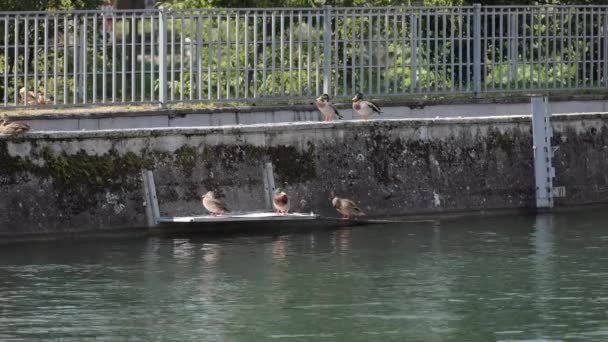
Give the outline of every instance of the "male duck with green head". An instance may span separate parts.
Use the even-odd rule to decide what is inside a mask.
[[[359,92],[352,98],[353,104],[353,109],[363,118],[361,119],[367,120],[371,114],[377,113],[378,114],[382,113],[382,111],[378,105],[371,101],[367,101],[363,100],[363,94]]]

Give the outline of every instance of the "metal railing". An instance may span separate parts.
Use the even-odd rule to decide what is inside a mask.
[[[518,7],[474,5],[455,7],[312,8],[157,10],[136,11],[0,12],[0,102],[6,107],[43,104],[66,105],[151,103],[164,105],[178,103],[285,101],[307,99],[325,92],[335,97],[347,97],[358,91],[377,98],[390,97],[450,94],[468,94],[476,96],[484,93],[603,89],[608,88],[608,6],[536,6]]]

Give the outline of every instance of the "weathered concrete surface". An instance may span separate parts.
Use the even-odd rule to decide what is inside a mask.
[[[330,205],[331,193],[354,198],[369,215],[385,215],[499,208],[529,208],[534,206],[534,183],[531,126],[529,117],[515,117],[426,120],[383,120],[188,128],[142,129],[115,131],[33,133],[20,137],[0,136],[0,236],[95,229],[103,231],[115,228],[141,226],[145,224],[140,175],[141,168],[154,168],[161,210],[164,215],[187,215],[204,213],[198,198],[208,189],[217,190],[232,210],[243,211],[265,209],[261,166],[267,161],[273,161],[277,186],[284,187],[291,198],[293,210],[336,215]],[[608,114],[554,116],[557,177],[555,184],[567,187],[567,197],[556,201],[561,205],[608,202],[608,178],[605,173],[608,161]]]
[[[18,112],[10,113],[11,115],[27,121],[35,131],[61,131],[141,128],[184,127],[218,126],[244,124],[285,123],[289,122],[320,121],[321,117],[314,105],[290,105],[286,106],[273,106],[226,108],[188,109],[174,109],[134,112],[79,114],[62,113],[20,117]],[[530,115],[530,97],[525,97],[511,98],[467,99],[456,100],[452,99],[428,101],[396,101],[379,102],[384,111],[380,119],[411,118],[427,118],[444,117],[448,118],[517,115]],[[569,113],[608,112],[608,96],[561,96],[550,98],[553,113]],[[345,119],[360,119],[352,109],[350,103],[337,105]]]

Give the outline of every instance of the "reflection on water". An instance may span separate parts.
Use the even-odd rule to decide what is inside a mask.
[[[249,340],[330,341],[520,341],[567,340],[608,341],[608,254],[604,250],[608,242],[607,215],[599,211],[570,214],[490,218],[307,231],[297,234],[232,238],[156,238],[125,240],[79,241],[6,245],[0,249],[0,340],[58,339],[80,341],[92,339],[112,341],[125,340],[202,341]]]

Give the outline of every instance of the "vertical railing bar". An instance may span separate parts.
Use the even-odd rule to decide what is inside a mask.
[[[549,37],[549,32],[550,28],[549,23],[549,9],[547,6],[545,9],[545,23],[546,27],[545,32],[545,45],[546,56],[544,56],[545,62],[545,89],[549,89],[549,61],[550,55],[549,50],[550,46]]]
[[[267,13],[265,10],[262,14],[262,96],[267,96],[267,90],[266,92],[267,82],[266,78],[267,76],[267,63],[266,59],[267,57],[266,53],[267,37],[267,29],[266,25],[267,17]]]
[[[356,89],[356,75],[357,69],[356,56],[358,49],[356,48],[357,44],[356,28],[357,26],[356,22],[355,9],[351,13],[351,28],[352,32],[351,37],[351,61],[352,61],[350,70],[351,74],[351,94],[355,93]],[[360,79],[360,74],[359,77]],[[346,93],[346,88],[345,91]]]
[[[92,98],[92,102],[94,105],[97,101],[97,24],[98,18],[96,12],[93,16],[93,22],[92,45]]]
[[[202,59],[203,37],[202,30],[203,24],[203,20],[201,12],[199,12],[196,21],[196,54],[191,48],[191,54],[192,58],[196,59],[196,75],[195,73],[196,80],[197,100],[202,100]],[[194,17],[192,17],[191,25],[194,24]],[[191,78],[191,88],[194,83]],[[218,37],[221,33],[218,28]],[[218,17],[219,20],[219,14]]]
[[[54,55],[53,68],[54,77],[53,84],[53,94],[54,92],[53,104],[58,104],[58,53],[59,49],[58,44],[58,17],[55,13],[54,18],[54,28],[53,51],[53,57]]]
[[[417,21],[414,10],[411,10],[410,15],[410,51],[410,94],[413,94],[415,92],[418,80],[417,59],[418,54],[417,39]]]
[[[553,48],[552,73],[553,77],[552,88],[556,89],[557,68],[556,66],[558,65],[557,58],[557,26],[553,26]],[[556,25],[557,18],[557,14],[554,9],[552,13],[553,20],[553,24]],[[564,30],[560,26],[560,31]],[[560,25],[563,25],[563,22],[560,22]]]
[[[302,70],[302,58],[303,56],[302,51],[303,47],[302,42],[302,11],[298,11],[298,90],[297,92],[298,96],[302,96],[302,83],[303,79]]]
[[[143,13],[141,16],[141,32],[140,36],[141,42],[141,54],[140,61],[141,59],[140,68],[140,76],[141,80],[140,91],[141,102],[145,101],[146,76],[145,61],[145,47],[146,43],[145,34],[145,23],[146,19]],[[104,84],[105,87],[105,81]]]
[[[126,16],[124,12],[123,12],[121,20],[122,24],[121,33],[121,38],[122,42],[121,43],[122,47],[121,56],[121,73],[122,71],[121,80],[121,100],[124,104],[126,101],[126,86],[127,88],[126,81],[126,51],[127,47],[126,42]]]
[[[368,82],[365,93],[373,93],[373,50],[374,52],[373,43],[373,17],[371,12],[368,16],[368,59],[367,63],[368,77]]]
[[[459,57],[459,66],[458,70],[459,90],[461,92],[463,92],[463,71],[464,67],[463,56],[462,50],[463,52],[463,38],[464,40],[462,28],[463,24],[463,13],[462,9],[459,13],[458,18],[459,18],[458,23],[458,46],[460,47],[458,51]]]
[[[452,11],[450,15],[450,89],[453,93],[456,88],[454,84],[455,75],[454,71],[455,65],[454,59],[455,55],[455,33],[456,29],[454,12]]]
[[[360,30],[360,42],[359,49],[361,52],[359,63],[359,92],[364,91],[364,80],[365,72],[364,67],[365,61],[365,57],[363,53],[365,47],[364,38],[364,28],[365,28],[362,10],[359,16]]]
[[[603,72],[604,87],[608,87],[608,9],[604,9],[604,24],[603,29],[604,49]]]
[[[285,96],[285,39],[285,35],[283,34],[285,31],[285,11],[281,10],[281,31],[280,36],[281,52],[279,60],[281,66],[279,70],[281,74],[280,76],[281,88],[281,96]],[[272,83],[275,83],[274,70],[273,71]],[[272,59],[274,62],[274,55]],[[273,31],[273,37],[275,31]],[[275,27],[272,29],[275,30]],[[274,38],[272,41],[274,42]],[[275,88],[273,85],[273,89]]]
[[[207,52],[208,56],[208,73],[207,77],[208,89],[207,99],[210,100],[212,99],[213,87],[213,74],[214,70],[213,65],[213,42],[212,29],[213,19],[212,14],[213,13],[209,12],[207,18],[207,36],[208,42],[207,46],[208,50]],[[193,96],[192,89],[192,57],[189,58],[190,70],[190,77],[191,83],[189,95],[191,101]],[[190,17],[191,23],[191,27],[194,21],[192,15]],[[192,44],[189,50],[192,51]],[[219,48],[219,42],[218,44],[218,50]]]
[[[153,14],[150,18],[150,24],[151,29],[150,34],[150,89],[149,87],[150,93],[150,102],[154,102],[155,98],[154,93],[155,95],[154,89],[155,79],[155,32],[157,31],[155,27],[155,17]]]
[[[235,89],[235,98],[240,100],[240,52],[239,48],[241,43],[240,40],[240,13],[238,10],[235,14],[235,26],[236,30],[235,35]]]
[[[401,67],[402,71],[401,76],[401,94],[405,94],[406,90],[406,43],[407,27],[406,12],[404,8],[401,13],[401,28],[402,32],[401,37]],[[410,76],[412,75],[410,70]],[[411,76],[410,79],[411,82]]]
[[[136,18],[135,13],[131,13],[131,22],[130,26],[131,34],[131,101],[136,103],[136,35],[137,31]],[[93,59],[95,59],[95,52],[93,52]]]
[[[228,99],[230,98],[230,94],[231,78],[232,78],[231,71],[231,32],[230,28],[231,22],[231,16],[229,11],[226,16],[226,73],[226,91],[225,98]]]
[[[431,75],[433,75],[431,71],[432,70],[431,61],[431,38],[430,34],[431,30],[431,13],[429,9],[425,9],[426,13],[426,29],[425,33],[426,39],[426,67],[427,77],[425,86],[426,88],[426,92],[431,92]]]
[[[83,104],[87,104],[88,82],[88,65],[87,61],[88,47],[88,40],[87,42],[88,34],[88,16],[86,13],[83,17],[82,42],[82,64],[83,62],[82,69],[83,73],[82,78],[82,96]]]
[[[308,12],[307,27],[308,32],[307,37],[307,47],[308,51],[307,58],[307,95],[310,96],[312,92],[311,79],[311,68],[312,46],[312,12],[310,11]]]
[[[249,100],[249,42],[248,38],[249,32],[249,12],[245,12],[244,39],[244,81],[244,98]]]
[[[389,17],[388,13],[385,13],[385,50],[385,66],[384,70],[385,72],[384,77],[385,81],[384,84],[385,88],[384,90],[384,94],[390,93],[389,90],[389,68],[390,70],[389,61],[389,49],[390,45],[389,24]]]
[[[171,40],[170,61],[171,65],[170,66],[170,77],[169,88],[171,92],[170,98],[171,102],[175,100],[175,57],[176,59],[175,50],[175,14],[171,13]]]
[[[348,71],[347,60],[347,42],[351,43],[348,39],[347,29],[347,25],[348,17],[346,11],[342,16],[343,36],[341,40],[342,42],[342,49],[343,53],[342,58],[343,63],[342,64],[342,92],[338,92],[336,93],[345,97],[348,84],[347,86]],[[338,31],[336,34],[336,38],[338,41]]]
[[[484,8],[482,9],[483,23],[483,42],[482,54],[481,58],[483,62],[484,66],[483,70],[483,82],[481,88],[482,90],[486,91],[490,88],[491,84],[487,81],[492,79],[491,71],[493,74],[493,60],[488,61],[488,55],[492,54],[487,50],[489,46],[492,46],[492,50],[494,50],[493,42],[493,38],[490,34],[492,29],[488,29],[488,23],[492,24],[490,11],[494,9]],[[490,44],[487,42],[490,41]]]
[[[15,22],[15,26],[14,31],[15,33],[14,52],[14,102],[15,106],[17,106],[19,102],[19,87],[18,70],[19,62],[18,64],[19,58],[18,54],[19,46],[19,15],[16,15],[14,20]],[[24,100],[24,104],[26,103]]]
[[[78,45],[77,47],[78,41],[78,32],[77,15],[74,15],[73,18],[73,104],[77,104],[78,102]]]
[[[580,38],[579,33],[579,10],[577,7],[575,10],[575,35],[576,39],[575,48],[575,55],[573,59],[574,59],[575,67],[575,81],[574,86],[575,88],[579,86],[579,42]]]
[[[530,31],[529,41],[530,49],[530,62],[529,60],[530,66],[530,89],[535,89],[534,84],[534,12],[532,9],[530,12],[530,25],[529,23]]]
[[[590,41],[589,48],[590,46],[590,51],[589,58],[590,56],[589,65],[589,87],[593,87],[594,85],[594,74],[593,70],[594,64],[594,15],[594,9],[590,7],[590,26],[589,24],[590,30],[590,38],[589,36]]]
[[[199,39],[198,36],[199,22],[195,18],[192,11],[189,16],[190,27],[189,28],[189,33],[191,38],[188,39],[188,61],[189,87],[188,100],[194,100],[194,89],[200,89],[199,84],[197,84],[198,78],[194,71],[195,66],[194,63],[194,59],[198,59],[196,53],[194,39]],[[209,22],[208,29],[209,33],[208,36],[211,37],[211,25]],[[209,55],[210,67],[211,69],[211,62],[212,58]],[[211,92],[212,87],[210,83],[209,88]],[[209,95],[209,99],[212,97]],[[195,31],[197,33],[195,36]],[[211,48],[208,50],[211,51]]]
[[[111,68],[112,74],[112,103],[116,103],[116,63],[117,59],[116,38],[116,13],[112,11],[112,18],[111,16],[112,26],[112,70]],[[152,64],[154,63],[152,58]]]
[[[161,6],[158,12],[158,45],[157,51],[158,69],[158,102],[161,108],[166,108],[167,102],[167,75],[168,67],[167,69],[168,46],[167,29],[168,31],[167,10]],[[153,87],[152,94],[155,94],[155,89]],[[153,62],[156,59],[152,58]]]
[[[376,94],[379,95],[381,94],[381,72],[380,57],[381,56],[377,55],[376,70]],[[380,38],[382,33],[381,32],[381,17],[379,13],[377,13],[376,16],[376,39],[374,39],[374,42],[377,48],[380,48],[381,44]],[[376,49],[373,50],[377,51]]]
[[[68,44],[68,18],[66,15],[64,18],[64,54],[63,59],[64,63],[63,74],[63,83],[64,89],[63,95],[64,93],[63,103],[67,105],[68,99]]]
[[[217,66],[216,71],[217,69],[216,88],[216,99],[221,99],[221,83],[222,67],[221,69],[222,63],[222,47],[221,24],[222,20],[221,17],[221,13],[217,13],[217,35],[218,39],[217,44]]]
[[[526,28],[525,24],[527,15],[525,10],[522,10],[522,40],[521,38],[522,44],[522,89],[525,90],[527,89],[526,73],[527,67],[526,62],[527,64],[526,51]]]
[[[294,92],[295,88],[294,89],[293,74],[293,23],[294,25],[293,18],[293,10],[290,11],[290,15],[289,38],[289,87],[289,94],[290,96],[294,96]],[[284,65],[282,61],[281,63],[282,67]]]
[[[397,78],[398,80],[398,66],[397,57],[398,41],[397,37],[398,33],[397,16],[397,13],[395,10],[392,17],[393,27],[392,35],[393,41],[393,61],[392,65],[393,77],[393,89],[391,93],[393,95],[398,93]]]
[[[39,17],[36,13],[36,15],[34,15],[35,20],[34,25],[34,48],[33,52],[34,66],[34,82],[33,89],[36,99],[37,102],[39,102],[38,99],[39,90],[38,83],[39,83],[38,76],[38,41],[39,35],[38,37],[39,25]]]
[[[564,40],[568,39],[568,44],[570,44],[569,38],[566,38],[564,34],[564,30],[563,26],[560,30],[560,73],[561,77],[560,84],[560,88],[564,88],[564,86],[569,87],[569,85],[566,85],[566,81],[564,78],[565,76],[568,80],[570,79],[569,74],[569,68],[566,74],[565,69],[566,64],[564,60]],[[564,25],[565,16],[564,15],[564,10],[560,8],[560,20],[561,24]],[[569,37],[570,33],[570,21],[568,18],[568,29],[567,27]],[[565,53],[567,53],[567,57],[569,55],[569,51]]]
[[[334,60],[331,70],[330,84],[333,84],[333,92],[332,96],[338,95],[339,81],[340,68],[339,63],[339,48],[338,50],[339,44],[339,31],[338,26],[339,22],[338,19],[339,13],[333,11],[329,13],[336,13],[330,17],[330,28],[331,26],[331,19],[335,20],[334,21],[334,26],[336,30],[335,34],[332,33],[334,39],[333,48],[335,49],[333,54]],[[344,61],[343,65],[344,67],[346,63]],[[331,48],[330,53],[331,55]]]
[[[106,36],[107,14],[108,13],[104,12],[102,14],[102,103],[106,103],[107,85],[107,78],[106,71],[107,59],[106,53],[107,47]],[[142,54],[142,64],[143,62],[143,52]],[[142,31],[143,33],[143,26]]]
[[[253,53],[254,57],[253,70],[253,83],[254,81],[253,90],[253,97],[256,98],[258,97],[257,86],[257,80],[258,82],[257,76],[258,54],[257,28],[258,14],[257,12],[254,12],[254,17],[253,40]]]
[[[447,84],[447,66],[446,68],[447,60],[446,56],[447,52],[446,44],[447,46],[447,17],[445,11],[442,14],[442,23],[443,29],[441,43],[442,41],[442,49],[441,47],[442,55],[442,86],[441,88],[444,93],[448,90],[446,86]],[[484,49],[484,61],[485,59],[485,47]]]
[[[542,42],[543,42],[542,38],[541,23],[542,19],[541,17],[542,13],[542,9],[538,9],[538,35],[537,40],[538,38],[537,62],[538,60],[537,70],[538,78],[537,76],[538,81],[537,82],[538,86],[537,87],[538,89],[542,89],[542,66],[543,62],[542,57]]]
[[[279,60],[281,64],[280,85],[281,89],[280,92],[277,92],[275,88],[275,82],[276,76],[275,72],[276,68],[276,29],[276,12],[274,11],[271,12],[271,47],[271,77],[270,92],[273,97],[278,93],[284,95],[284,85],[285,81],[283,72],[284,54],[284,12],[282,9],[280,12],[280,56]]]
[[[8,67],[9,55],[9,17],[5,15],[4,20],[4,59],[5,63],[4,68],[4,106],[8,106],[9,100],[9,96],[8,87],[9,89],[8,75],[9,65]],[[45,38],[45,42],[47,41]]]
[[[507,49],[507,61],[506,65],[507,69],[505,70],[507,81],[505,85],[506,90],[510,91],[511,89],[512,80],[513,58],[512,42],[513,36],[513,29],[511,11],[507,8],[505,18],[507,26],[507,30],[505,38],[505,42]]]
[[[28,38],[29,30],[29,15],[26,14],[24,17],[24,30],[23,34],[24,42],[24,58],[23,62],[24,70],[23,80],[24,94],[24,104],[29,106],[29,87],[28,83],[29,59],[29,36]]]
[[[504,13],[504,8],[500,8],[499,19],[499,39],[498,37],[499,45],[499,76],[498,74],[499,80],[499,90],[503,90],[503,56],[503,31],[504,25],[503,21]]]
[[[316,39],[315,60],[315,92],[318,93],[324,92],[324,90],[319,91],[320,73],[320,48],[322,45],[321,37],[320,33],[322,32],[322,23],[321,16],[318,12],[316,15],[317,29]],[[324,43],[323,46],[324,49]],[[324,58],[325,61],[325,55]]]
[[[434,29],[433,48],[433,49],[437,52],[432,55],[434,55],[433,68],[434,69],[433,76],[434,89],[435,93],[438,91],[438,78],[439,68],[437,54],[438,50],[438,44],[439,40],[438,33],[438,20],[439,16],[435,12],[432,16],[434,20]]]

